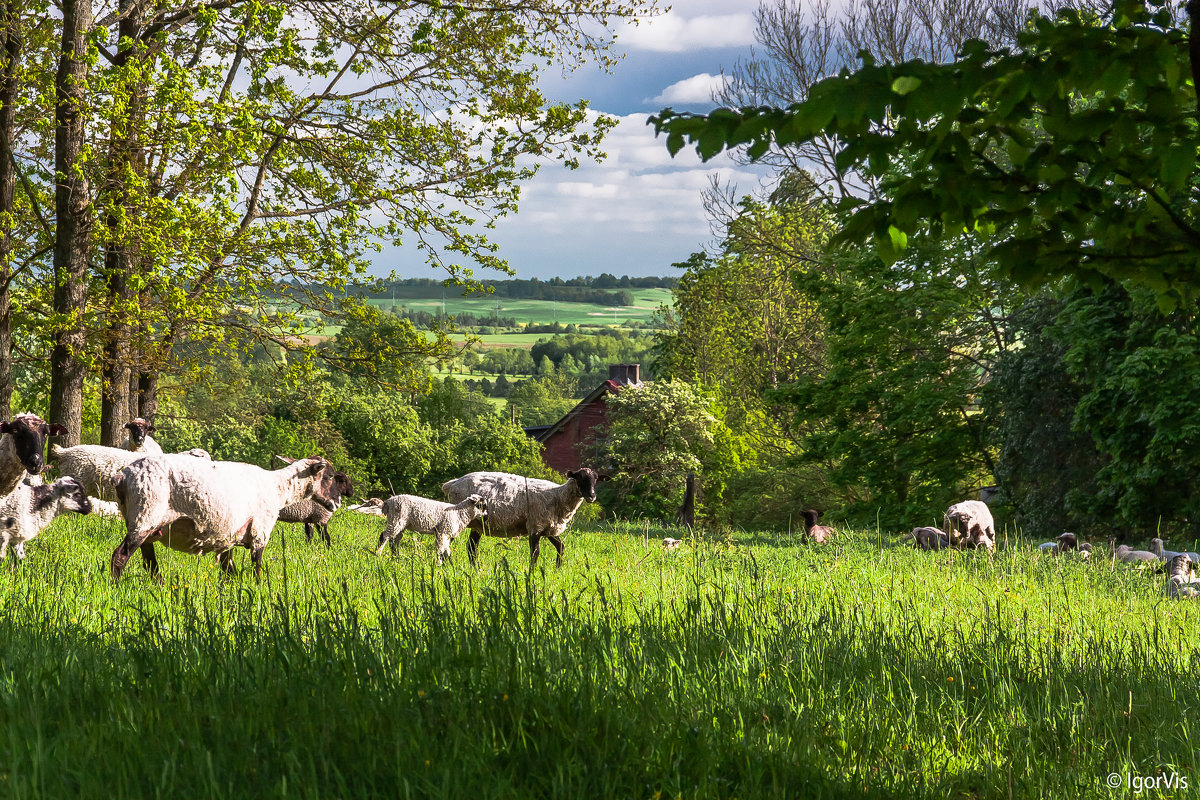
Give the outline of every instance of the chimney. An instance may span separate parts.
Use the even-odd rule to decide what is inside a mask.
[[[640,383],[640,364],[611,364],[609,367],[609,373],[608,380],[618,385],[636,384]]]

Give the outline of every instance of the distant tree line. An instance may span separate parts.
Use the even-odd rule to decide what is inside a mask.
[[[544,281],[539,278],[499,280],[488,284],[497,296],[520,299],[591,303],[614,306],[629,305],[633,303],[632,289],[661,288],[672,289],[679,284],[675,277],[618,277],[604,272],[599,277],[585,276],[568,279],[554,278]],[[458,290],[444,285],[442,281],[423,278],[414,278],[385,282],[369,287],[363,286],[348,288],[347,293],[363,297],[377,296],[394,292],[406,299],[436,299],[456,294]],[[476,293],[470,296],[478,296],[483,293]]]

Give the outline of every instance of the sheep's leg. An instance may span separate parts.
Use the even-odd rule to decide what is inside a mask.
[[[438,534],[436,538],[437,546],[436,562],[440,564],[450,559],[450,549],[451,537],[443,534]]]
[[[482,531],[477,529],[472,528],[467,544],[467,551],[470,562],[473,565],[476,561],[478,546],[482,535]]]
[[[226,575],[237,575],[237,570],[233,563],[232,549],[220,552],[217,556],[217,560],[220,567]]]
[[[304,527],[307,543],[310,544],[312,543],[314,532],[314,528],[313,524],[309,522],[305,522]]]
[[[0,561],[6,560],[8,546],[9,544],[10,538],[6,533],[0,540]]]
[[[404,526],[393,524],[389,522],[381,532],[376,553],[377,556],[382,556],[385,548],[390,542],[393,555],[398,557],[399,551],[399,541],[398,536],[404,530]]]
[[[140,546],[140,550],[142,557],[144,566],[153,578],[157,581],[161,582],[162,580],[156,556],[156,552],[153,542],[148,541]]]
[[[545,537],[556,548],[556,567],[561,567],[563,563],[563,544],[558,536],[546,534]]]
[[[16,543],[13,547],[14,553],[17,557],[19,562],[25,560],[25,553],[23,543]]]
[[[262,559],[265,548],[265,543],[256,545],[251,548],[251,557],[254,567],[256,580],[261,580],[263,569]]]
[[[328,528],[328,524],[322,524],[317,526],[318,530],[321,534],[328,549],[331,548],[331,540]]]
[[[146,540],[158,532],[158,528],[145,531],[127,534],[119,547],[114,550],[110,563],[114,581],[119,580],[128,560],[135,550],[139,550]]]
[[[529,537],[531,556],[530,569],[532,570],[536,565],[539,555],[541,534],[535,534]]]

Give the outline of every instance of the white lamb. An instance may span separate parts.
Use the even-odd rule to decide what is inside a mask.
[[[434,535],[436,539],[438,563],[450,556],[450,546],[454,539],[473,522],[486,520],[488,515],[487,503],[479,494],[472,494],[456,505],[412,495],[394,495],[384,501],[382,507],[387,523],[380,537],[376,555],[382,555],[385,547],[390,543],[394,554],[399,550],[399,534],[406,530]]]
[[[66,434],[67,430],[63,425],[47,423],[35,414],[25,412],[0,423],[0,497],[10,494],[26,476],[27,470],[30,475],[39,475],[45,464],[43,456],[47,437]]]
[[[484,535],[509,538],[529,537],[531,552],[531,568],[536,564],[541,539],[546,537],[554,546],[557,553],[556,565],[561,566],[563,558],[563,547],[560,537],[583,502],[596,502],[596,484],[610,479],[588,468],[567,472],[568,480],[563,484],[506,473],[490,472],[475,472],[444,483],[441,488],[451,503],[458,503],[475,493],[481,495],[488,503],[488,524],[476,519],[470,525],[472,531],[468,543],[468,555],[474,563],[480,538]]]
[[[162,448],[150,435],[155,429],[153,424],[142,418],[138,417],[127,423],[123,427],[130,432],[122,440],[121,448],[126,450],[144,455],[163,454]]]
[[[1127,545],[1120,545],[1114,549],[1114,560],[1126,563],[1141,563],[1156,562],[1160,561],[1159,556],[1152,552],[1143,550],[1135,550]]]
[[[152,543],[160,540],[170,548],[191,553],[216,553],[223,570],[232,571],[232,547],[241,546],[250,549],[256,573],[261,574],[262,556],[281,508],[311,497],[330,509],[336,469],[322,458],[303,459],[280,470],[268,471],[254,465],[232,462],[214,462],[183,455],[144,456],[120,471],[112,480],[128,533],[111,558],[114,580],[119,578],[131,554],[140,548],[147,568],[157,577],[158,567]]]
[[[73,477],[91,494],[104,499],[112,496],[112,477],[135,461],[149,455],[144,452],[134,452],[126,449],[86,444],[65,448],[52,444],[50,448],[51,457],[55,462],[60,474]],[[207,452],[202,457],[195,451],[187,451],[190,457],[207,458]]]
[[[24,543],[33,539],[59,515],[68,512],[87,514],[91,509],[90,502],[83,489],[77,481],[69,477],[63,477],[51,484],[32,486],[22,484],[0,501],[0,518],[12,518],[15,523],[0,530],[0,560],[5,559],[10,543],[19,560],[25,559]]]
[[[987,505],[983,501],[969,500],[952,505],[947,509],[944,520],[944,526],[948,532],[949,544],[953,547],[961,548],[966,546],[984,547],[990,551],[994,549],[995,532],[993,518]]]

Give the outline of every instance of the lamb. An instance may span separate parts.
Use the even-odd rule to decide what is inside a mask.
[[[567,481],[563,484],[506,473],[490,472],[475,472],[444,483],[441,489],[451,503],[458,503],[473,494],[480,494],[488,503],[489,523],[486,529],[482,520],[475,520],[470,523],[471,533],[468,542],[468,556],[474,564],[480,538],[484,535],[509,538],[529,537],[532,569],[536,564],[542,538],[553,543],[557,553],[556,566],[562,566],[563,546],[560,538],[583,501],[596,502],[596,484],[611,479],[588,468],[567,472]]]
[[[909,535],[912,540],[914,547],[925,551],[945,549],[948,545],[948,534],[934,527],[919,527],[913,529]]]
[[[310,499],[285,507],[279,511],[278,522],[304,523],[307,542],[312,543],[314,530],[323,537],[327,547],[331,547],[331,540],[328,531],[328,525],[333,513],[340,505],[343,497],[351,496],[353,492],[353,482],[346,473],[338,471],[334,477],[334,491],[330,499],[334,502],[333,510],[328,510]],[[276,456],[285,463],[293,463],[294,459]]]
[[[91,511],[90,501],[80,484],[73,478],[63,477],[48,485],[30,486],[22,484],[14,491],[0,501],[0,518],[12,518],[14,522],[0,531],[0,560],[5,559],[10,543],[19,561],[25,558],[24,543],[33,539],[58,516],[67,512],[86,514]]]
[[[146,455],[163,454],[162,448],[149,434],[155,430],[154,425],[143,418],[138,417],[122,426],[129,432],[122,442],[121,448],[131,452],[140,453]]]
[[[450,556],[450,544],[473,521],[486,521],[488,514],[487,501],[478,494],[473,494],[456,504],[447,503],[412,495],[401,494],[390,497],[381,505],[388,522],[380,536],[376,555],[381,555],[390,541],[393,553],[398,552],[399,543],[398,536],[405,530],[435,535],[437,547],[437,559],[439,563]]]
[[[833,537],[834,533],[833,529],[829,527],[816,524],[821,514],[818,510],[809,509],[800,513],[805,525],[805,537],[817,543],[824,543]]]
[[[1086,557],[1091,553],[1091,545],[1087,543],[1079,544],[1075,533],[1068,532],[1058,535],[1055,540],[1043,543],[1039,545],[1039,550],[1043,552],[1048,552],[1055,555],[1065,552],[1074,551],[1078,551]]]
[[[116,517],[121,517],[122,513],[117,503],[89,496],[88,499],[92,507],[92,513],[97,516]]]
[[[1190,599],[1200,597],[1200,592],[1194,584],[1198,582],[1194,574],[1194,563],[1187,553],[1179,553],[1169,560],[1167,571],[1168,575],[1167,586],[1167,592],[1168,596]]]
[[[319,457],[300,460],[280,470],[269,471],[253,465],[234,462],[208,461],[184,455],[143,456],[120,471],[112,481],[126,523],[127,535],[110,558],[114,580],[118,580],[131,554],[139,548],[148,571],[157,578],[158,567],[153,545],[157,540],[176,550],[192,553],[217,553],[219,565],[227,572],[233,572],[232,547],[248,547],[257,575],[261,576],[262,558],[280,509],[309,498],[332,511],[336,471],[330,463]]]
[[[383,515],[382,505],[384,501],[380,498],[369,498],[362,503],[354,505],[347,506],[347,511],[353,511],[358,513],[379,516]]]
[[[984,547],[990,551],[994,550],[995,529],[993,519],[989,508],[983,501],[968,500],[952,505],[947,509],[944,520],[944,526],[947,530],[950,545],[957,548],[969,546],[974,547]]]
[[[1200,555],[1193,552],[1177,551],[1164,550],[1164,540],[1158,537],[1150,539],[1150,551],[1154,553],[1163,561],[1170,561],[1178,555],[1186,555],[1196,564],[1200,564]]]
[[[84,444],[66,448],[50,445],[51,458],[55,461],[60,474],[76,478],[88,493],[103,498],[112,497],[111,480],[113,476],[135,461],[149,454],[142,452],[134,452],[126,449]],[[188,451],[189,457],[197,451]],[[205,458],[209,455],[201,450]]]
[[[678,550],[683,540],[669,537],[665,537],[661,542],[665,550]]]
[[[47,437],[67,434],[67,427],[56,423],[47,423],[35,414],[24,412],[0,423],[0,497],[6,496],[15,490],[27,473],[38,476],[45,465],[43,455]]]

